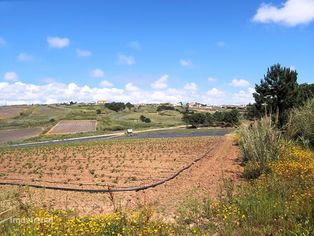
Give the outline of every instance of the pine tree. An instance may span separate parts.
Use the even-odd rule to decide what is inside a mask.
[[[255,99],[257,109],[261,112],[265,113],[266,112],[271,115],[275,115],[276,122],[281,126],[285,123],[287,112],[288,110],[296,105],[298,101],[298,93],[297,72],[288,68],[283,67],[279,64],[275,64],[268,69],[267,73],[261,81],[260,85],[255,85],[255,91],[256,91],[253,95]]]

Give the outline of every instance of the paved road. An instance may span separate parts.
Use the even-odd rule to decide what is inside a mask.
[[[184,137],[207,136],[223,136],[231,131],[226,129],[216,130],[196,130],[191,132],[190,130],[186,130],[186,133],[184,130],[180,130],[180,132],[172,131],[174,129],[179,127],[172,127],[174,128],[152,129],[153,130],[138,131],[134,133],[134,136],[125,136],[124,132],[104,135],[90,136],[74,138],[65,139],[57,140],[52,140],[37,142],[27,143],[13,144],[9,146],[14,147],[29,147],[33,146],[44,145],[64,143],[71,143],[91,141],[113,139],[117,140],[124,139],[133,139],[156,138],[165,138]]]

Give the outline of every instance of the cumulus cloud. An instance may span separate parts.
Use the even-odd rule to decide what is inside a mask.
[[[130,92],[134,92],[139,90],[139,88],[134,85],[132,84],[134,83],[127,83],[125,86],[125,90]]]
[[[67,38],[53,37],[48,37],[47,40],[49,47],[54,48],[63,48],[69,46],[70,42],[71,41]]]
[[[192,82],[191,83],[187,83],[184,87],[185,90],[193,91],[192,92],[197,90],[197,88],[198,88],[196,83]]]
[[[0,46],[4,46],[6,43],[5,39],[1,37],[0,38]]]
[[[87,50],[76,49],[76,52],[77,56],[84,58],[89,57],[92,55],[92,52]]]
[[[123,89],[111,88],[93,88],[85,85],[81,87],[74,83],[65,84],[61,83],[51,83],[44,85],[40,85],[28,84],[20,82],[16,82],[12,84],[5,82],[0,82],[0,104],[22,104],[45,103],[56,103],[74,101],[90,102],[104,99],[105,100],[113,99],[121,101],[126,101],[126,97]]]
[[[258,9],[257,12],[253,18],[253,21],[257,22],[266,23],[272,23],[281,24],[289,26],[294,26],[302,24],[308,24],[314,20],[314,0],[288,0],[279,7],[271,4],[267,4],[263,3]]]
[[[137,41],[132,41],[128,43],[128,46],[133,49],[140,50],[141,48],[141,46],[139,42]]]
[[[106,80],[104,80],[100,82],[100,86],[103,87],[113,87],[113,84],[110,82]]]
[[[208,80],[208,82],[213,82],[217,81],[217,79],[212,77],[209,77]]]
[[[224,92],[223,91],[216,88],[213,88],[207,91],[207,95],[211,97],[220,97],[224,95]]]
[[[255,89],[250,87],[245,90],[240,90],[240,91],[233,94],[233,100],[235,104],[245,104],[254,102],[253,94],[255,91]]]
[[[154,89],[159,90],[167,88],[168,86],[167,81],[168,83],[168,77],[170,77],[166,74],[163,75],[157,80],[152,83],[151,86]]]
[[[90,73],[90,76],[94,78],[100,78],[104,77],[104,71],[98,68],[95,68],[97,69],[93,69]]]
[[[18,61],[25,62],[34,60],[33,59],[33,58],[31,54],[25,53],[20,53],[17,57]]]
[[[240,80],[236,79],[233,79],[231,83],[232,86],[237,87],[246,87],[250,86],[250,84],[247,80],[239,79]]]
[[[135,59],[131,56],[130,56],[123,54],[119,53],[118,56],[118,63],[122,65],[131,65],[135,64]]]
[[[5,80],[10,81],[12,81],[13,82],[18,80],[18,76],[16,72],[11,72],[13,71],[4,73],[4,76],[3,76]]]
[[[122,88],[112,87],[110,82],[107,81],[103,83],[104,87],[93,87],[85,85],[81,86],[73,82],[68,84],[53,82],[42,85],[38,85],[20,82],[0,82],[0,104],[33,104],[56,103],[75,101],[80,102],[94,102],[98,100],[116,101],[138,103],[151,103],[174,102],[186,102],[197,101],[202,103],[219,105],[220,104],[246,104],[252,100],[252,96],[253,88],[248,88],[233,94],[229,94],[216,88],[213,88],[206,92],[191,93],[191,91],[181,88],[169,88],[162,90],[144,90],[139,88],[132,83],[128,83]]]
[[[189,60],[181,59],[179,62],[182,67],[191,67],[193,65],[191,61]]]

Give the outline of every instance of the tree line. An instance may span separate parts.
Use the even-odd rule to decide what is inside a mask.
[[[127,108],[130,109],[134,107],[134,105],[129,102],[128,103],[118,102],[110,102],[112,103],[107,103],[106,102],[105,107],[116,112],[121,111]]]
[[[230,111],[217,111],[213,114],[209,113],[196,113],[192,111],[188,111],[183,112],[183,115],[182,120],[188,125],[190,125],[195,128],[202,126],[203,127],[213,126],[230,127],[238,124],[239,122],[239,113],[237,109],[233,109]]]

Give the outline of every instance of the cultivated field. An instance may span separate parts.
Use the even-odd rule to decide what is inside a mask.
[[[9,142],[21,140],[33,137],[38,135],[43,132],[42,128],[24,128],[20,129],[4,130],[0,130],[0,144]]]
[[[182,168],[186,166],[198,157],[205,154],[213,145],[214,139],[207,137],[197,137],[193,138],[136,140],[95,143],[87,145],[57,146],[49,146],[37,148],[17,149],[9,149],[1,151],[0,156],[1,165],[0,170],[2,174],[0,181],[13,181],[17,183],[38,184],[49,186],[61,186],[85,188],[100,188],[100,186],[125,187],[136,186],[153,183],[164,179],[172,175]]]
[[[0,119],[5,119],[14,117],[19,116],[21,112],[25,111],[27,108],[27,106],[0,106]]]
[[[95,120],[63,120],[59,122],[47,133],[50,134],[61,134],[72,133],[89,132],[96,131],[97,121]]]
[[[114,188],[140,186],[162,180],[172,175],[185,166],[193,162],[197,158],[206,154],[203,159],[193,165],[175,178],[161,185],[142,191],[113,193],[114,201],[108,193],[86,193],[44,189],[28,188],[22,189],[16,186],[0,186],[0,192],[9,194],[18,191],[22,202],[38,206],[48,206],[61,209],[73,209],[81,214],[97,214],[113,211],[118,205],[127,209],[133,209],[142,204],[148,204],[160,211],[167,208],[166,216],[176,211],[182,202],[188,198],[193,197],[199,199],[210,196],[214,197],[218,195],[222,177],[238,180],[241,173],[241,168],[236,161],[239,155],[238,147],[234,146],[231,138],[226,137],[187,137],[181,138],[159,139],[107,141],[66,145],[56,145],[28,148],[13,149],[9,148],[0,150],[0,182],[23,183],[46,186],[68,187],[83,189],[108,189],[108,185]]]

